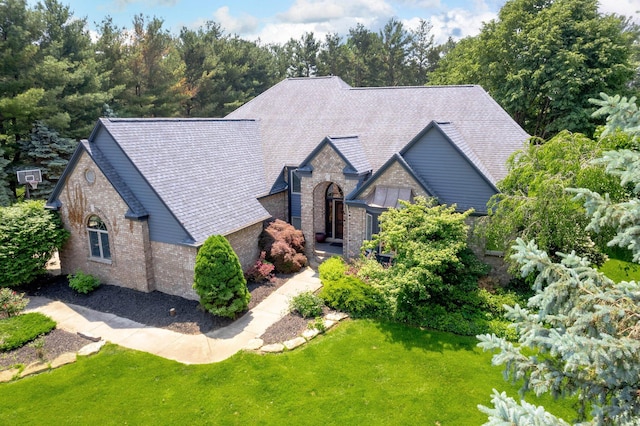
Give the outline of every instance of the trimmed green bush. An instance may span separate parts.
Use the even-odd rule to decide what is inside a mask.
[[[384,300],[380,292],[356,277],[347,275],[343,275],[342,277],[336,280],[331,280],[327,279],[323,280],[323,287],[319,295],[330,308],[349,313],[352,317],[383,317],[384,307]]]
[[[334,256],[320,264],[318,268],[319,276],[322,281],[335,281],[340,279],[345,276],[347,266],[341,257]]]
[[[7,317],[11,317],[19,313],[24,310],[28,303],[30,299],[24,297],[24,293],[18,293],[8,288],[0,288],[0,318]]]
[[[44,209],[44,201],[26,201],[8,207],[0,208],[0,287],[11,287],[30,282],[40,274],[44,273],[46,264],[67,239],[70,234],[63,228],[57,213]]]
[[[316,317],[322,314],[324,303],[323,299],[314,294],[313,292],[308,291],[299,294],[293,297],[290,302],[290,310],[299,313],[303,318]]]
[[[90,274],[86,274],[79,270],[73,275],[68,275],[69,285],[70,287],[79,293],[86,294],[93,291],[101,285],[99,279]]]
[[[197,253],[194,274],[194,282],[193,287],[200,298],[201,305],[212,314],[225,317],[234,318],[240,313],[246,310],[251,296],[248,290],[246,281],[238,257],[225,237],[218,235],[213,235],[207,239]]]
[[[24,314],[7,318],[0,321],[0,351],[6,351],[18,348],[35,339],[39,336],[48,333],[56,327],[56,323],[50,318],[40,313],[34,312]]]

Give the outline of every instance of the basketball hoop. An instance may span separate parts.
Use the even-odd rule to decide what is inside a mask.
[[[35,181],[28,181],[28,184],[32,187],[30,188],[34,190],[37,189],[38,183],[38,182],[34,180]]]
[[[37,189],[38,183],[42,182],[42,174],[40,169],[32,169],[30,170],[21,170],[17,171],[17,179],[19,184],[25,185],[25,198],[28,199],[30,198],[30,193],[29,189],[33,190]]]

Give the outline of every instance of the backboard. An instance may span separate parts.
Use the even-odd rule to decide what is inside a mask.
[[[42,175],[40,169],[32,169],[28,170],[23,170],[17,171],[17,178],[19,184],[26,184],[37,183],[42,182]]]

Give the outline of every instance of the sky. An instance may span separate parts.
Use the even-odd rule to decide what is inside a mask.
[[[478,34],[483,23],[495,18],[506,0],[232,0],[61,0],[62,4],[69,5],[75,17],[87,18],[89,29],[94,32],[98,24],[107,16],[111,16],[115,24],[120,27],[131,28],[133,16],[141,13],[145,16],[161,18],[164,22],[163,27],[177,35],[182,27],[194,29],[201,27],[208,21],[215,21],[229,34],[235,34],[247,40],[259,40],[263,43],[284,43],[291,38],[299,38],[306,32],[313,32],[318,40],[329,33],[348,34],[348,30],[360,23],[370,30],[377,31],[392,17],[399,18],[408,29],[416,28],[420,19],[429,20],[433,26],[432,33],[437,44],[444,43],[450,35],[456,40]],[[640,24],[640,0],[600,0],[600,11],[606,13],[615,13],[631,16]]]

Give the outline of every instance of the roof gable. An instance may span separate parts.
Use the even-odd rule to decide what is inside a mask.
[[[309,172],[313,170],[312,162],[325,146],[328,146],[335,151],[344,162],[345,166],[343,169],[343,173],[348,176],[359,176],[370,172],[371,168],[359,140],[357,136],[347,136],[343,137],[325,137],[311,152],[302,162],[297,169],[302,172]]]

